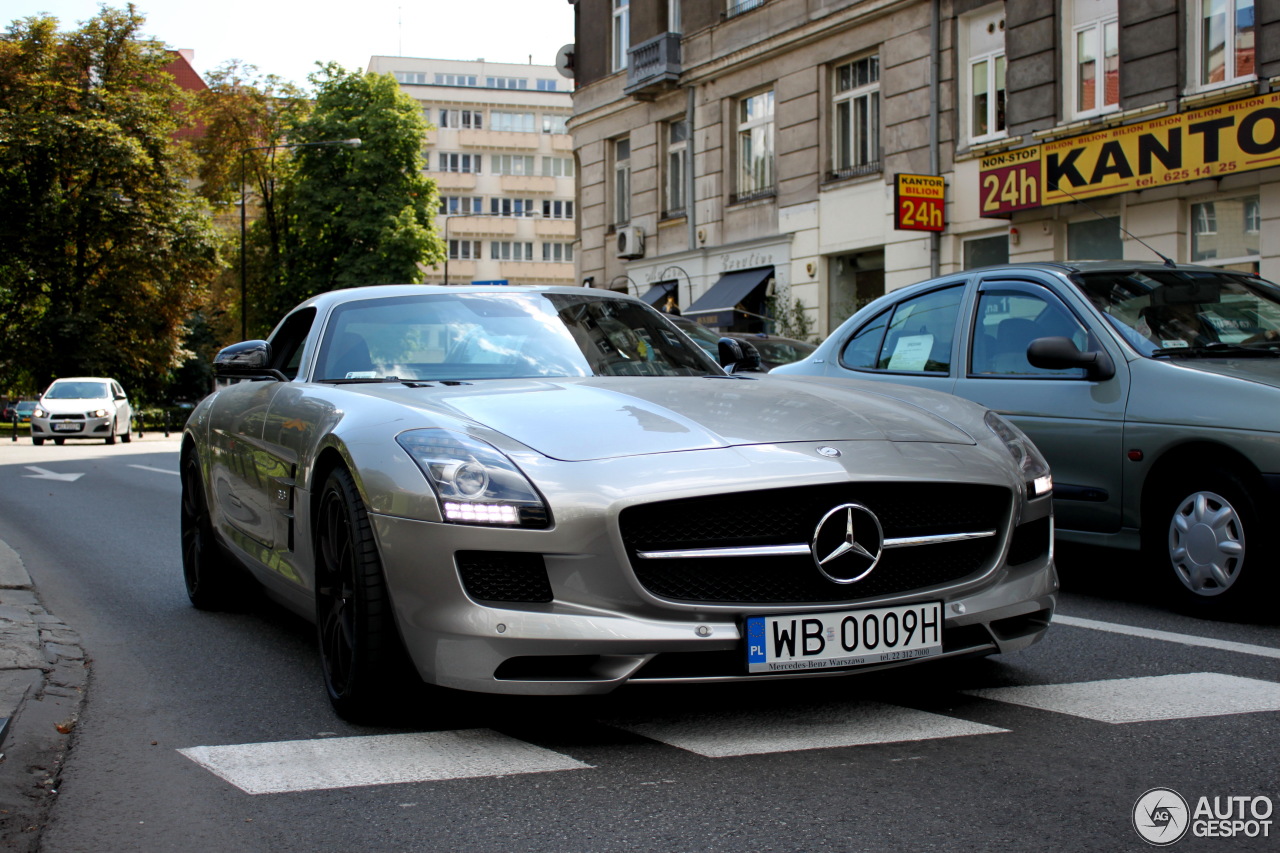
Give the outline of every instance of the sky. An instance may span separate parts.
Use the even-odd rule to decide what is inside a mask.
[[[383,0],[214,0],[135,0],[136,9],[148,19],[142,33],[165,42],[169,48],[194,50],[194,68],[203,75],[235,58],[256,66],[261,74],[274,74],[304,86],[317,61],[335,61],[349,69],[366,70],[371,56],[380,55],[518,63],[553,65],[559,48],[573,41],[573,7],[565,0]],[[12,20],[47,13],[60,20],[59,30],[69,30],[97,14],[101,0],[0,0],[0,22],[6,29]],[[106,5],[123,8],[128,0],[114,0]]]

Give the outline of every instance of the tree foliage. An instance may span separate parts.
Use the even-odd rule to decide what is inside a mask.
[[[139,36],[144,20],[131,5],[122,11],[105,8],[75,31],[58,33],[56,18],[33,17],[13,22],[0,39],[0,234],[0,381],[27,378],[39,388],[56,376],[93,374],[114,376],[130,386],[155,393],[182,358],[183,326],[220,263],[208,209],[187,186],[194,164],[172,134],[190,120],[188,97],[163,70],[173,59],[160,43]]]

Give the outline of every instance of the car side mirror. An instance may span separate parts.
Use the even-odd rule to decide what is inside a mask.
[[[730,373],[734,374],[750,371],[759,371],[763,368],[761,358],[757,349],[748,342],[740,341],[727,337],[721,337],[718,341],[718,351],[719,363]]]
[[[1032,366],[1044,369],[1057,370],[1075,368],[1085,368],[1086,377],[1095,381],[1102,381],[1112,378],[1115,374],[1115,366],[1109,355],[1103,350],[1083,352],[1068,337],[1046,337],[1033,340],[1029,345],[1027,351],[1027,359]]]
[[[214,358],[214,376],[221,378],[260,378],[269,377],[287,381],[283,373],[268,366],[271,361],[271,345],[265,340],[252,340],[231,345],[221,350]]]

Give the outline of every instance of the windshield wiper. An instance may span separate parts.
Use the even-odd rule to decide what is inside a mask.
[[[1224,357],[1280,357],[1280,353],[1275,348],[1279,342],[1265,342],[1258,346],[1217,342],[1207,345],[1184,347],[1172,347],[1155,349],[1151,354],[1152,357],[1219,358]]]
[[[315,381],[322,383],[339,385],[342,384],[366,384],[389,383],[398,383],[403,381],[399,377],[390,376],[386,377],[337,378],[320,379]]]

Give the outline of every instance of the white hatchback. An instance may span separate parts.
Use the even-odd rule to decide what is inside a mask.
[[[123,442],[130,442],[132,411],[128,397],[118,382],[112,379],[96,377],[76,377],[56,379],[43,394],[31,417],[31,432],[33,445],[42,445],[47,438],[61,446],[67,438],[84,439],[104,439],[107,444],[115,444],[118,435]]]

